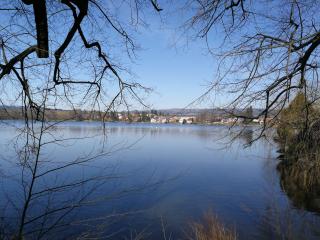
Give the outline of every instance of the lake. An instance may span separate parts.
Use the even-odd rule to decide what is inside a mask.
[[[61,226],[44,239],[72,239],[81,234],[102,235],[109,239],[131,239],[131,236],[143,233],[149,239],[164,239],[163,230],[174,239],[185,239],[191,222],[200,220],[206,212],[213,212],[228,228],[235,229],[240,239],[284,239],[283,236],[292,236],[292,239],[318,239],[320,235],[320,219],[316,208],[308,208],[308,204],[300,204],[282,189],[280,174],[277,170],[278,160],[277,145],[270,140],[260,139],[249,146],[247,145],[255,136],[256,126],[249,127],[236,139],[226,126],[211,126],[191,125],[107,123],[105,132],[99,122],[68,122],[55,125],[42,139],[46,143],[41,150],[38,173],[48,173],[35,181],[34,193],[37,193],[29,210],[29,220],[40,215],[46,209],[54,209],[67,204],[81,202],[81,206],[76,206],[59,222]],[[4,226],[13,231],[23,204],[24,194],[22,183],[30,181],[30,175],[18,163],[18,156],[24,156],[19,150],[24,143],[23,135],[17,128],[22,127],[22,121],[5,121],[0,126],[0,147],[2,160],[0,164],[1,190],[0,214]],[[34,237],[32,231],[39,226],[39,219],[28,224],[26,231],[30,231],[30,238]],[[80,163],[52,172],[47,171],[76,161]],[[52,213],[52,219],[41,220],[47,223],[54,222],[58,216]],[[65,188],[53,189],[64,184]],[[65,228],[67,222],[73,224]],[[303,199],[304,203],[311,199]],[[93,181],[81,181],[85,179]]]

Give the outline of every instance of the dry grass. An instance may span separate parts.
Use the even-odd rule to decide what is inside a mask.
[[[235,231],[227,228],[220,222],[217,216],[211,213],[206,213],[208,214],[205,214],[202,222],[195,222],[190,225],[191,231],[191,232],[187,234],[187,239],[192,240],[235,240],[237,239],[237,235]]]

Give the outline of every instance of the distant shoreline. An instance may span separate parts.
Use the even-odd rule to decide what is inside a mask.
[[[204,126],[230,126],[228,127],[237,126],[261,126],[261,124],[257,123],[249,123],[247,124],[239,122],[240,123],[224,123],[220,122],[206,123],[199,122],[187,123],[172,122],[168,123],[156,123],[137,121],[109,121],[91,120],[87,120],[67,119],[62,120],[60,119],[51,119],[45,121],[52,122],[59,122],[64,123],[71,122],[69,123],[76,122],[81,122],[85,123],[86,122],[91,123],[89,122],[94,122],[99,123],[97,122],[106,123],[114,123],[135,124],[142,124],[159,125],[163,126],[168,125],[187,126],[191,125],[195,126],[195,125],[199,126],[203,125]],[[0,119],[0,122],[5,121],[23,121],[25,120],[21,118],[17,119],[12,118],[8,118],[6,119]]]

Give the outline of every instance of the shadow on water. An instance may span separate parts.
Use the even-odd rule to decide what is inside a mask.
[[[279,164],[277,168],[280,174],[280,184],[282,189],[288,196],[292,202],[295,207],[300,209],[304,209],[311,212],[320,213],[320,161],[318,160],[316,161],[300,160],[293,162],[283,159]]]
[[[259,218],[257,223],[259,230],[257,238],[262,239],[288,239],[292,240],[299,239],[320,239],[320,223],[319,219],[320,207],[320,162],[318,161],[313,162],[300,160],[292,161],[292,157],[290,160],[282,157],[276,167],[279,177],[276,184],[279,184],[282,191],[287,198],[282,200],[277,193],[268,192],[266,197],[267,201],[266,207]]]

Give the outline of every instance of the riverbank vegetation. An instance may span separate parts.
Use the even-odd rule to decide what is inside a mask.
[[[188,231],[187,238],[189,240],[236,240],[237,236],[236,231],[228,228],[220,221],[218,217],[211,212],[207,212],[203,217],[202,221],[198,222],[194,222],[190,224],[190,230]]]
[[[287,154],[294,154],[300,156],[309,152],[317,153],[318,149],[318,145],[320,140],[319,134],[320,118],[320,113],[315,103],[310,102],[307,97],[302,93],[298,93],[295,97],[285,109],[280,114],[277,126],[277,134],[276,138],[280,144],[281,150]]]
[[[301,208],[316,212],[320,210],[320,205],[317,199],[320,191],[320,141],[320,114],[317,102],[311,100],[304,94],[300,92],[295,97],[290,103],[287,108],[284,109],[280,115],[277,127],[277,134],[276,139],[279,144],[280,150],[280,162],[277,167],[280,174],[280,184],[282,188],[289,196],[295,206]]]

